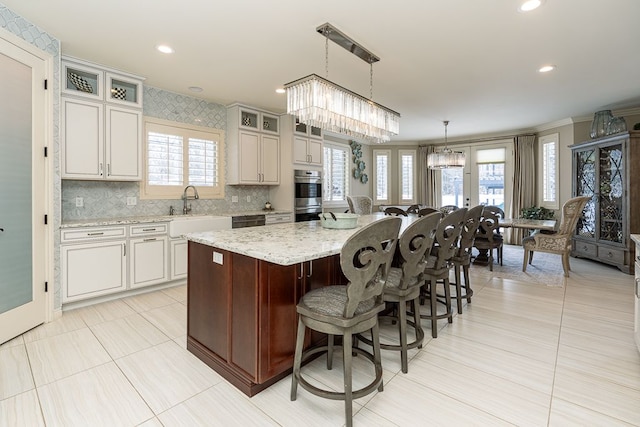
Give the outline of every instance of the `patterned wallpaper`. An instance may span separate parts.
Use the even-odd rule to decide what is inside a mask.
[[[62,185],[62,221],[152,215],[167,215],[171,205],[180,213],[183,200],[139,200],[139,184],[135,182],[110,182],[63,180]],[[227,112],[225,106],[151,87],[145,86],[143,95],[144,115],[171,121],[191,124],[219,129],[226,131]],[[206,213],[211,214],[262,209],[269,196],[268,188],[260,186],[225,186],[225,200],[197,200],[191,202],[193,213],[199,214]],[[126,206],[127,197],[137,197],[137,206]],[[82,197],[84,206],[79,208],[75,206],[76,197]],[[232,203],[232,196],[238,196],[238,202]],[[246,202],[249,195],[251,202]]]

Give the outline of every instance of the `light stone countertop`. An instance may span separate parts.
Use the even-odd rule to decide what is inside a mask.
[[[359,216],[356,228],[350,229],[333,229],[323,228],[320,221],[313,221],[271,225],[267,227],[255,227],[205,232],[192,233],[185,235],[188,240],[262,260],[282,265],[291,265],[324,257],[339,254],[346,240],[364,226],[385,217],[383,213],[379,212],[369,215]],[[409,224],[418,217],[402,217],[403,223],[401,231]]]
[[[630,237],[636,244],[640,245],[640,234],[631,234]]]
[[[142,223],[148,223],[167,222],[185,217],[185,215],[162,215],[160,216],[139,216],[115,218],[90,219],[66,221],[60,225],[60,229],[68,228],[83,227],[105,226],[114,225],[124,225]],[[293,211],[281,210],[272,210],[270,211],[260,210],[254,211],[224,212],[208,214],[206,213],[200,214],[186,215],[189,217],[207,216],[228,217],[232,217],[263,214],[267,215],[278,214],[289,214]]]

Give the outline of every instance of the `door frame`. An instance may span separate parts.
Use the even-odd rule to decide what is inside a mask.
[[[32,147],[34,154],[38,152],[42,153],[44,169],[44,180],[43,187],[39,189],[34,186],[34,197],[43,197],[45,213],[47,217],[47,224],[44,231],[44,272],[45,280],[48,284],[48,290],[44,295],[45,300],[44,305],[45,309],[44,318],[45,323],[49,322],[62,315],[62,310],[55,311],[55,292],[57,288],[55,273],[55,232],[59,220],[54,207],[54,174],[57,157],[58,145],[54,137],[54,100],[59,89],[58,83],[54,78],[54,56],[3,28],[0,32],[0,38],[33,56],[43,61],[45,77],[47,81],[47,88],[44,92],[43,119],[44,123],[39,124],[41,131],[41,141],[34,139]],[[47,157],[43,157],[45,148],[47,149]]]

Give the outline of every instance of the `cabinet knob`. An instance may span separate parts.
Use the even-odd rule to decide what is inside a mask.
[[[608,252],[607,256],[608,258],[612,258],[613,254],[610,252]]]
[[[585,251],[587,251],[587,247],[585,244],[583,247],[584,252]]]

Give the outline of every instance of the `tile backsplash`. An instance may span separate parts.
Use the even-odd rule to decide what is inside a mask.
[[[167,215],[172,205],[179,214],[183,205],[182,199],[170,200],[140,200],[139,182],[115,182],[62,180],[61,208],[63,221],[104,218],[139,216]],[[144,115],[172,121],[220,129],[226,131],[226,107],[222,105],[152,87],[144,86]],[[262,209],[269,196],[269,187],[255,186],[225,186],[225,199],[209,200],[190,200],[194,214],[206,213],[211,214]],[[127,197],[136,197],[136,206],[127,206]],[[76,207],[76,201],[78,197],[82,198],[83,207]],[[238,202],[231,202],[234,196],[238,197]],[[247,195],[251,201],[247,203]]]

